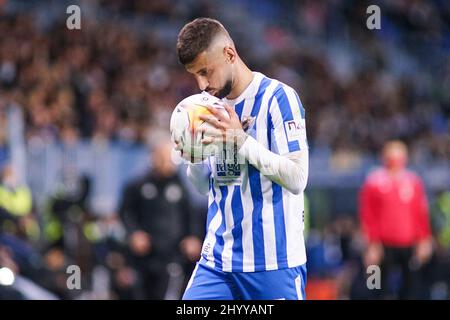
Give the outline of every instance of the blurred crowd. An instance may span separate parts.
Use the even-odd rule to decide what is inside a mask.
[[[249,21],[237,27],[229,20],[231,32],[236,31],[236,42],[239,50],[253,68],[285,81],[298,90],[309,113],[308,133],[312,146],[377,153],[386,139],[401,138],[409,144],[417,161],[448,160],[450,155],[449,126],[450,105],[449,6],[445,1],[410,1],[382,2],[382,30],[370,31],[365,26],[366,15],[364,1],[310,1],[279,4],[269,18],[241,10]],[[148,30],[139,30],[116,17],[134,15],[151,20],[173,22],[173,32],[193,15],[215,15],[231,10],[235,2],[230,2],[228,10],[224,4],[201,1],[189,11],[178,1],[97,1],[98,9],[111,14],[98,20],[83,16],[82,30],[68,30],[65,26],[65,14],[49,26],[40,26],[32,12],[10,15],[3,13],[0,29],[2,34],[0,79],[2,86],[2,105],[16,103],[26,110],[28,140],[35,136],[47,139],[74,139],[84,137],[124,140],[128,142],[146,141],[150,125],[164,121],[175,104],[187,95],[197,91],[194,81],[178,66],[173,46],[176,37],[162,40],[157,24],[147,24]],[[246,47],[243,41],[251,37],[254,31],[259,45]],[[252,29],[252,18],[266,23],[265,27]],[[290,11],[287,19],[272,20],[284,15]],[[258,2],[248,1],[250,11]],[[265,47],[266,53],[259,56],[258,50]]]
[[[311,150],[328,150],[334,155],[345,154],[347,162],[366,154],[377,155],[387,139],[400,139],[408,145],[412,164],[424,166],[450,163],[450,3],[443,0],[377,1],[381,8],[381,30],[367,30],[366,25],[368,1],[279,1],[261,0],[231,1],[128,0],[94,1],[42,1],[0,0],[0,158],[3,188],[19,187],[19,182],[11,183],[14,172],[7,163],[11,156],[8,140],[8,113],[11,108],[20,108],[24,118],[24,141],[27,146],[57,143],[74,146],[86,140],[99,144],[152,145],[159,130],[167,130],[171,111],[178,101],[198,91],[195,81],[177,62],[175,47],[177,33],[184,23],[197,16],[217,17],[229,28],[241,55],[251,68],[288,83],[297,90],[307,111],[307,133]],[[83,292],[65,290],[66,267],[71,264],[81,265],[92,278],[83,277],[82,287],[89,287],[93,298],[177,298],[185,280],[180,274],[187,276],[198,251],[196,241],[202,237],[203,221],[194,214],[193,225],[175,235],[170,251],[177,252],[177,256],[164,259],[164,266],[157,266],[168,275],[158,295],[135,286],[141,274],[150,274],[144,265],[151,264],[150,235],[154,230],[140,230],[147,233],[134,234],[125,207],[137,205],[126,201],[129,188],[138,188],[146,202],[165,194],[154,191],[161,181],[148,172],[122,190],[120,204],[114,214],[98,220],[89,203],[93,177],[68,169],[61,182],[61,187],[38,206],[25,183],[16,200],[21,206],[11,207],[11,200],[0,202],[0,264],[32,280],[61,298],[81,298]],[[314,257],[316,245],[327,253],[323,255],[336,262],[336,270],[361,254],[357,217],[349,214],[342,220],[333,218],[323,230],[310,229],[312,275],[324,268],[326,275],[338,273],[345,285],[338,297],[350,297],[346,271],[334,273],[333,264]],[[442,251],[448,255],[449,240],[449,215],[448,192],[444,187],[431,200],[435,229]],[[65,9],[70,3],[81,6],[81,30],[67,30]],[[181,225],[189,211],[174,208],[173,218]],[[176,171],[169,170],[163,181],[174,176]],[[166,291],[169,283],[176,289]]]

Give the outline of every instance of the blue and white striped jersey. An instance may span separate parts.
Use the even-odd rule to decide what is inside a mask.
[[[295,195],[263,175],[245,160],[243,165],[236,161],[225,161],[218,156],[209,158],[210,177],[209,182],[209,195],[207,219],[207,232],[202,251],[202,258],[200,263],[227,272],[249,272],[274,270],[294,267],[306,263],[306,257],[303,230],[304,224],[303,220],[304,204],[303,193]],[[251,83],[239,97],[233,100],[223,99],[224,102],[233,107],[242,120],[249,116],[254,118],[247,132],[270,151],[282,155],[308,148],[305,127],[305,111],[295,90],[283,83],[269,78],[258,72],[254,72],[254,77]]]

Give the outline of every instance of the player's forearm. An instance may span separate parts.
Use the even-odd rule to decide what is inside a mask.
[[[249,163],[259,170],[264,175],[274,182],[287,189],[294,194],[298,194],[304,191],[306,187],[308,176],[308,151],[307,149],[282,156],[272,152],[267,149],[253,138],[249,136],[239,150],[239,154],[247,159]]]
[[[207,195],[209,191],[209,176],[206,172],[206,167],[205,169],[206,164],[202,163],[198,163],[200,164],[189,164],[187,170],[187,176],[191,182],[195,187],[201,194]]]

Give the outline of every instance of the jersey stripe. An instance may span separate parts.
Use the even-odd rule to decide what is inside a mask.
[[[272,81],[265,77],[266,78],[263,78],[259,87],[257,95],[255,97],[255,101],[251,112],[251,116],[255,116],[258,115],[261,105],[264,93],[269,84]]]
[[[209,203],[207,215],[206,232],[207,233],[211,223],[212,219],[215,215],[218,209],[217,203],[215,201],[215,197],[216,193],[213,187],[212,188],[212,183],[213,179],[210,179],[210,185],[209,189],[211,193],[212,191],[212,197],[210,192]]]
[[[245,102],[245,99],[243,100],[239,103],[235,105],[235,108],[234,106],[236,112],[241,120],[242,120],[242,114]]]
[[[299,105],[301,116],[302,119],[305,119],[305,110],[303,106],[297,93],[294,90],[295,97],[298,105]]]
[[[223,217],[224,215],[224,220],[225,230],[223,234],[224,244],[222,255],[223,271],[228,272],[232,271],[232,260],[234,254],[232,248],[233,248],[234,238],[232,232],[234,225],[234,220],[231,203],[233,194],[230,194],[228,187],[220,187],[224,190],[221,195],[224,196],[225,191],[227,195],[225,198],[224,207],[222,211]]]
[[[286,88],[285,89],[286,96],[288,99],[289,103],[291,107],[290,109],[293,114],[293,118],[298,120],[304,123],[305,121],[305,111],[301,102],[296,92],[292,88],[288,87]],[[306,135],[300,140],[299,145],[299,149],[302,150],[307,147]]]
[[[265,261],[264,238],[262,213],[263,205],[263,199],[260,175],[259,171],[253,166],[249,164],[248,167],[248,171],[250,184],[250,188],[253,201],[253,213],[252,211],[253,219],[253,245],[255,266],[265,266]],[[270,83],[270,79],[264,78],[263,79],[260,84],[251,113],[253,117],[257,115],[261,106],[264,91]],[[258,129],[254,123],[254,130]]]
[[[265,263],[265,270],[274,270],[278,268],[277,260],[277,249],[276,244],[277,240],[275,232],[274,210],[271,199],[272,199],[272,181],[260,174],[261,185],[263,197],[263,205],[262,212],[264,241]],[[265,146],[269,145],[268,144],[266,130],[267,132],[267,111],[269,108],[268,102],[278,84],[277,80],[271,80],[271,83],[267,87],[263,96],[259,112],[256,118],[257,133],[256,135],[258,142]]]
[[[251,194],[254,203],[253,207],[252,216],[253,245],[255,265],[260,266],[265,265],[264,246],[264,240],[262,214],[262,210],[263,198],[261,188],[260,174],[258,170],[249,164],[248,167]]]
[[[234,227],[232,231],[233,238],[234,240],[232,248],[233,253],[233,257],[232,270],[239,272],[243,272],[243,257],[242,234],[242,225],[241,225],[243,218],[243,209],[240,186],[234,186],[233,190],[233,194],[231,202],[231,208],[233,216]]]
[[[272,183],[272,198],[274,219],[277,254],[277,258],[278,268],[287,268],[287,246],[286,233],[284,212],[283,201],[283,197],[282,190],[281,186],[275,183]]]
[[[302,216],[304,207],[303,205],[304,201],[303,194],[295,195],[289,192],[285,189],[282,189],[283,196],[282,199],[285,210],[285,222],[287,239],[288,267],[290,268],[306,263],[306,256],[303,235],[303,218]]]
[[[283,127],[285,122],[289,121],[294,119],[291,107],[291,105],[286,94],[285,90],[281,84],[280,84],[278,88],[276,90],[275,96],[278,103],[279,109],[280,112],[282,117]],[[295,141],[288,141],[288,148],[289,152],[299,151],[300,147],[298,141],[294,140]],[[287,140],[287,135],[286,128],[284,128],[286,138]]]
[[[221,217],[220,225],[219,226],[216,232],[216,242],[213,251],[214,258],[216,263],[220,265],[220,268],[222,268],[222,254],[224,246],[224,242],[223,235],[226,229],[225,224],[224,210],[225,202],[227,195],[227,188],[225,187],[220,187],[221,194],[221,198],[219,202],[219,208],[218,213]]]
[[[243,272],[251,272],[255,271],[254,257],[253,234],[253,202],[254,202],[252,197],[248,178],[242,184],[240,188],[241,190],[241,198],[246,200],[242,201],[243,217],[242,226],[243,234],[242,238],[243,246]],[[243,175],[249,177],[249,167],[245,165]]]
[[[243,180],[240,188],[240,196],[242,200],[242,209],[243,219],[241,224],[242,232],[242,258],[243,272],[252,272],[255,270],[254,261],[253,232],[253,223],[252,219],[253,205],[253,200],[250,189],[249,180],[248,178]],[[254,99],[244,99],[243,109],[240,115],[242,121],[242,115],[250,115],[254,103]],[[244,177],[248,177],[248,167],[244,164],[242,175]],[[260,79],[255,79],[258,83],[259,88]]]
[[[213,252],[214,247],[217,240],[216,233],[221,223],[222,218],[217,205],[215,201],[215,197],[216,193],[213,187],[212,189],[213,201],[209,207],[208,216],[208,228],[206,238],[202,250],[202,255],[205,259],[210,267],[215,267],[215,260]]]

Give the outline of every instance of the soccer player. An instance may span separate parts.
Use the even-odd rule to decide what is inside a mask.
[[[187,300],[203,299],[305,299],[306,269],[306,258],[303,231],[304,192],[308,176],[308,148],[305,127],[305,111],[295,90],[281,82],[249,69],[241,59],[229,34],[219,21],[208,18],[198,18],[184,26],[178,35],[177,50],[179,60],[195,78],[201,90],[222,99],[229,117],[225,116],[212,107],[207,108],[214,116],[200,116],[216,128],[216,135],[205,135],[202,142],[206,144],[222,142],[235,148],[227,148],[202,162],[189,164],[187,174],[198,190],[209,195],[207,219],[207,234],[203,244],[201,257],[192,275],[183,297]],[[189,159],[189,155],[183,154],[184,158]],[[177,150],[182,149],[178,142]]]

